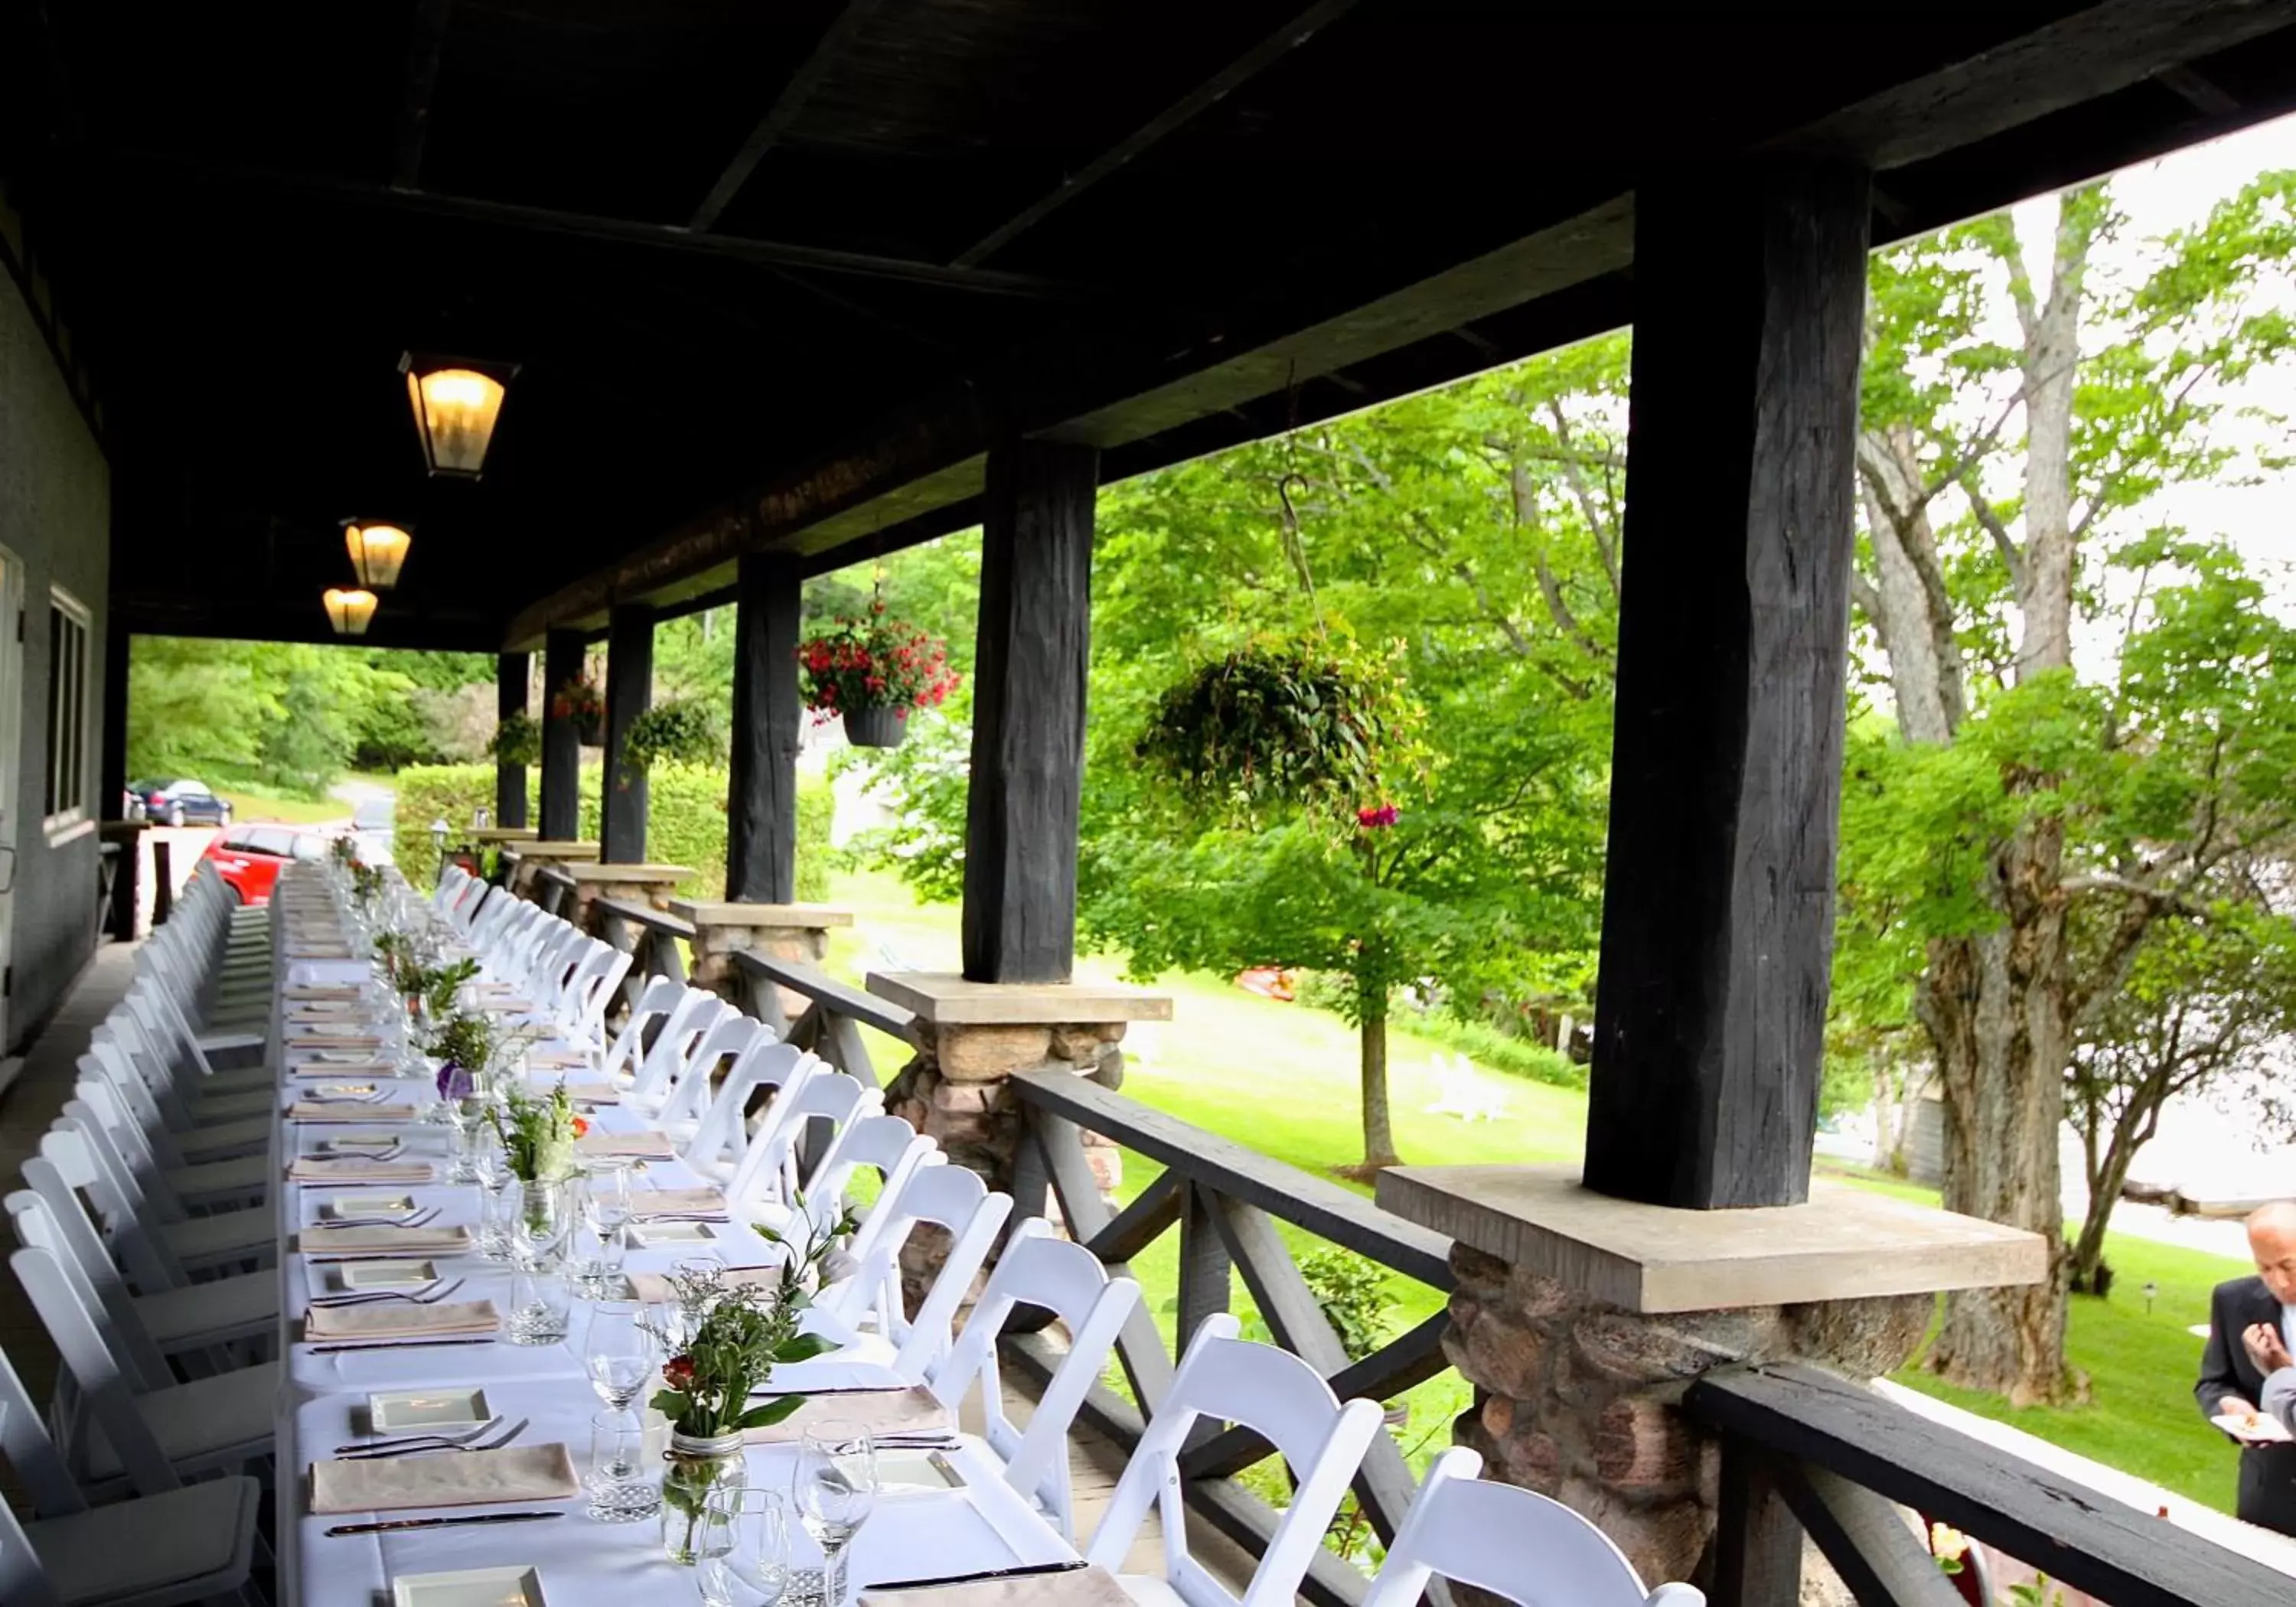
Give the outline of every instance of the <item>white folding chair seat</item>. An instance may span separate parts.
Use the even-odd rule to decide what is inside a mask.
[[[251,1156],[161,1168],[161,1177],[178,1197],[192,1205],[260,1198],[267,1193],[273,1169],[266,1155]]]
[[[1526,1607],[1704,1607],[1704,1594],[1687,1584],[1670,1583],[1647,1592],[1629,1562],[1606,1535],[1571,1508],[1523,1488],[1480,1480],[1481,1457],[1470,1448],[1454,1447],[1437,1455],[1365,1599],[1364,1607],[1415,1607],[1434,1575],[1472,1586]]]
[[[935,1398],[954,1410],[978,1383],[986,1443],[1004,1465],[1006,1481],[1045,1511],[1066,1537],[1074,1538],[1068,1440],[1069,1430],[1141,1295],[1138,1284],[1128,1277],[1111,1278],[1097,1258],[1081,1245],[1056,1237],[1044,1218],[1031,1217],[1016,1228],[947,1360],[925,1375]],[[1026,1425],[1016,1424],[1006,1414],[996,1361],[996,1341],[1018,1307],[1050,1309],[1068,1330],[1070,1347],[1046,1385]],[[956,1300],[951,1299],[946,1311],[922,1308],[902,1352],[904,1360],[931,1338],[945,1339]],[[950,1276],[945,1267],[925,1305],[931,1307]],[[967,1268],[955,1291],[960,1299],[972,1275]],[[970,1172],[944,1165],[935,1174]]]
[[[1238,1340],[1238,1320],[1220,1312],[1203,1320],[1189,1341],[1177,1373],[1120,1476],[1084,1556],[1118,1574],[1128,1593],[1144,1607],[1236,1607],[1240,1599],[1190,1554],[1177,1457],[1200,1418],[1249,1426],[1266,1439],[1286,1463],[1295,1481],[1292,1502],[1277,1522],[1242,1598],[1242,1607],[1292,1607],[1302,1580],[1382,1418],[1380,1406],[1359,1398],[1341,1405],[1315,1369],[1290,1352]],[[1124,1575],[1119,1570],[1152,1503],[1159,1508],[1163,1530],[1164,1578]]]
[[[276,1273],[257,1272],[172,1288],[132,1292],[76,1195],[64,1185],[53,1163],[37,1156],[25,1163],[26,1179],[33,1188],[7,1195],[4,1203],[20,1245],[51,1250],[85,1308],[103,1313],[110,1336],[141,1383],[149,1386],[172,1382],[173,1375],[161,1357],[270,1335],[279,1315]]]

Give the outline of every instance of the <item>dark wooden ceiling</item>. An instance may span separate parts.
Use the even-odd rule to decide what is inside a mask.
[[[114,602],[130,628],[283,636],[323,633],[316,594],[347,572],[334,522],[354,512],[410,522],[416,545],[376,639],[488,647],[550,622],[594,623],[608,599],[706,594],[743,545],[783,544],[824,563],[965,521],[983,445],[1015,430],[1097,440],[1120,474],[1431,382],[1616,324],[1629,312],[1630,194],[1637,170],[1804,143],[1877,165],[1881,236],[1931,226],[2296,104],[2296,0],[1926,6],[1915,20],[1841,23],[1837,7],[1537,6],[1430,0],[375,0],[193,9],[8,0],[0,46],[0,166],[102,398],[115,473]],[[394,364],[410,347],[521,363],[483,482],[426,481]]]

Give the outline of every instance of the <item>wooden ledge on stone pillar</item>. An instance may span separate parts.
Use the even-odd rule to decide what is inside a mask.
[[[512,843],[527,844],[536,842],[539,836],[537,828],[525,827],[492,826],[470,829],[465,834],[467,840],[483,846]]]
[[[1171,997],[1129,986],[1102,984],[986,984],[947,973],[873,972],[866,977],[867,991],[914,1013],[917,1052],[887,1087],[886,1108],[939,1141],[952,1160],[980,1173],[997,1187],[1010,1189],[1021,1123],[1006,1082],[1013,1073],[1036,1068],[1086,1076],[1113,1090],[1122,1081],[1122,1039],[1131,1022],[1170,1021]],[[1119,1152],[1086,1134],[1087,1155],[1103,1192],[1112,1193],[1119,1180]]]
[[[693,924],[691,982],[739,1004],[744,997],[745,981],[731,958],[740,951],[753,951],[816,967],[826,959],[829,931],[854,924],[850,910],[821,905],[712,901],[675,898],[669,903],[670,911]],[[794,1021],[810,1002],[783,989],[783,1017]]]
[[[666,911],[675,887],[698,874],[693,868],[671,865],[619,862],[568,863],[561,867],[574,882],[571,910],[566,913],[567,920],[585,931],[592,931],[592,906],[600,899],[613,899],[641,903]]]
[[[518,842],[519,861],[512,884],[512,891],[525,897],[529,893],[536,873],[544,867],[597,860],[600,846],[594,841],[537,839]]]
[[[1554,1279],[1605,1304],[1639,1315],[1734,1309],[2030,1283],[2046,1276],[2046,1246],[2038,1234],[1844,1185],[1819,1181],[1803,1205],[1723,1209],[1679,1209],[1606,1196],[1584,1187],[1575,1164],[1399,1167],[1380,1174],[1375,1198],[1382,1208],[1530,1274]]]

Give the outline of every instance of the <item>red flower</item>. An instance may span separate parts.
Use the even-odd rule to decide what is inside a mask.
[[[589,1122],[584,1118],[578,1115],[572,1119],[573,1132],[578,1138],[586,1135],[590,1126]]]
[[[1357,816],[1359,827],[1365,830],[1375,830],[1393,827],[1399,820],[1399,811],[1393,803],[1383,803],[1378,806],[1359,808]]]
[[[691,1356],[682,1354],[665,1363],[662,1371],[665,1383],[673,1390],[683,1392],[690,1389],[695,1375],[695,1366]]]

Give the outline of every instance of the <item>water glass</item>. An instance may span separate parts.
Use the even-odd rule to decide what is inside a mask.
[[[558,1259],[573,1224],[570,1184],[561,1178],[514,1182],[506,1192],[514,1191],[519,1203],[509,1223],[512,1259],[522,1264]]]
[[[482,1152],[477,1159],[478,1181],[480,1193],[480,1209],[477,1237],[478,1252],[488,1260],[500,1262],[512,1259],[514,1225],[523,1207],[523,1194],[517,1179],[496,1175],[496,1168],[489,1165],[488,1156]]]
[[[518,1263],[513,1272],[510,1299],[512,1310],[504,1324],[504,1336],[511,1343],[528,1346],[546,1346],[562,1343],[570,1336],[571,1291],[562,1266],[545,1260],[536,1263]]]
[[[631,1215],[629,1173],[625,1167],[600,1166],[587,1174],[581,1183],[581,1235],[577,1243],[573,1269],[578,1289],[587,1299],[612,1298],[622,1288],[621,1270],[627,1251],[626,1228]]]
[[[597,1301],[589,1311],[583,1344],[585,1364],[594,1390],[611,1410],[627,1414],[654,1370],[660,1355],[657,1341],[646,1324],[644,1308],[635,1301]]]
[[[790,1547],[784,1504],[777,1492],[752,1488],[727,1487],[712,1491],[708,1498],[697,1542],[696,1583],[705,1607],[771,1607],[781,1599],[790,1581]]]
[[[873,1507],[879,1485],[873,1445],[865,1426],[851,1421],[826,1420],[805,1431],[792,1477],[792,1502],[804,1527],[823,1552],[823,1607],[842,1607],[847,1591],[847,1554],[850,1542]]]
[[[641,1420],[625,1412],[611,1411],[596,1414],[591,1418],[591,1451],[586,1483],[591,1497],[588,1514],[594,1521],[614,1523],[638,1521],[655,1516],[661,1505],[662,1459],[648,1453],[645,1429]]]

